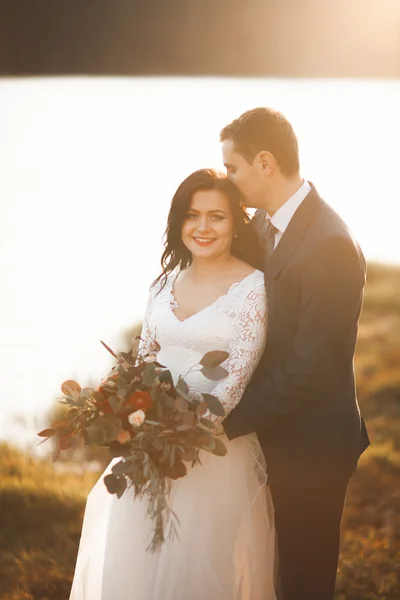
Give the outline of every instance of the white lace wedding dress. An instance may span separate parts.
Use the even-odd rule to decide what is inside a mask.
[[[130,493],[119,499],[107,493],[101,477],[88,496],[80,545],[70,600],[275,600],[273,581],[275,534],[272,505],[264,460],[256,435],[252,434],[231,441],[221,436],[229,451],[223,458],[202,451],[202,464],[188,469],[188,475],[173,482],[169,505],[179,517],[178,538],[164,544],[161,550],[153,554],[147,551],[151,524],[146,516],[146,500],[136,501]],[[259,360],[265,344],[266,302],[263,275],[259,270],[232,285],[227,293],[209,306],[181,322],[174,313],[173,280],[171,276],[162,292],[151,291],[142,333],[144,343],[150,347],[153,338],[162,346],[157,359],[170,369],[175,380],[198,362],[208,350],[227,350],[231,356],[224,364],[230,375],[220,382],[212,382],[197,371],[185,377],[191,389],[215,394],[221,399],[227,413],[237,404]]]

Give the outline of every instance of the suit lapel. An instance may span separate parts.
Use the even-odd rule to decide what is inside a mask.
[[[313,220],[322,200],[311,183],[311,190],[296,211],[276,248],[267,262],[264,269],[265,284],[266,288],[286,263],[304,236],[308,227]]]

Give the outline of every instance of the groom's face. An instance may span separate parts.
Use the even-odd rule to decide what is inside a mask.
[[[263,206],[263,202],[266,190],[265,189],[266,183],[264,174],[261,163],[255,158],[252,164],[249,164],[245,158],[239,153],[235,149],[233,142],[227,139],[222,144],[223,161],[226,168],[228,177],[240,190],[244,197],[246,206],[255,208],[259,208]]]

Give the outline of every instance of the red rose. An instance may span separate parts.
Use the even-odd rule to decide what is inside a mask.
[[[136,391],[128,398],[127,404],[131,405],[136,409],[140,409],[144,411],[148,409],[152,406],[152,399],[150,393],[146,391]]]
[[[110,403],[108,399],[105,399],[103,404],[101,407],[101,411],[105,413],[106,414],[113,414],[113,411],[111,407]]]

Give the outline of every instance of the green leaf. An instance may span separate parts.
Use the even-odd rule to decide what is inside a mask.
[[[136,357],[138,352],[138,350],[140,343],[141,339],[140,336],[135,336],[132,340],[130,351],[132,357]]]
[[[119,477],[118,480],[118,484],[119,486],[117,490],[116,494],[118,498],[121,498],[125,491],[127,487],[127,481],[126,477]]]
[[[204,393],[203,396],[205,402],[206,402],[209,409],[213,414],[217,416],[224,417],[225,415],[225,411],[220,401],[216,396],[209,394]]]
[[[213,381],[219,381],[226,378],[229,374],[229,372],[224,368],[220,366],[215,366],[217,367],[202,367],[201,371],[205,377]]]
[[[167,474],[171,479],[175,479],[175,480],[181,477],[184,477],[187,473],[187,469],[183,462],[179,459],[176,459],[173,465],[168,470]]]
[[[215,367],[219,365],[226,360],[229,356],[229,352],[218,350],[208,352],[204,355],[199,363],[200,364],[205,367]]]
[[[189,403],[183,397],[179,396],[178,397],[175,401],[175,407],[177,411],[182,413],[187,411],[189,407]]]
[[[119,488],[119,484],[118,477],[113,474],[109,474],[105,476],[103,480],[109,493],[112,494],[116,494]]]
[[[192,400],[189,395],[189,387],[183,378],[179,377],[178,381],[175,387],[176,392],[182,397],[191,403],[193,401]]]
[[[182,377],[179,377],[178,381],[176,385],[176,390],[180,392],[181,391],[188,395],[189,391],[189,387],[188,385]]]
[[[106,441],[107,437],[106,430],[101,427],[94,425],[89,425],[86,430],[87,435],[89,439],[89,443],[95,445],[99,445],[99,446],[103,445]]]
[[[175,407],[175,399],[167,394],[161,392],[159,398],[161,402],[163,407],[168,411],[171,412]]]
[[[114,475],[119,476],[117,475],[122,475],[127,470],[128,466],[125,462],[125,461],[122,460],[117,463],[113,465],[111,470]]]
[[[121,428],[121,420],[112,414],[107,414],[93,420],[87,429],[90,441],[94,444],[101,445],[112,442],[116,439]],[[102,433],[98,433],[100,429]],[[96,440],[102,440],[100,442]]]
[[[143,374],[143,384],[146,386],[151,387],[155,380],[157,376],[156,371],[156,366],[152,363],[148,363],[145,368]]]
[[[107,350],[114,358],[118,359],[118,357],[104,342],[100,340],[102,345],[107,349]]]
[[[85,387],[84,389],[83,387],[80,393],[81,397],[88,398],[92,396],[95,391],[96,390],[92,387]]]
[[[203,418],[201,418],[199,422],[204,426],[208,428],[209,429],[215,429],[215,425],[214,424],[211,420]]]
[[[120,373],[120,377],[124,379],[127,384],[129,384],[132,380],[136,373],[136,367],[131,367],[126,370],[121,370]]]
[[[38,436],[43,437],[49,437],[53,436],[56,432],[54,429],[48,428],[49,429],[45,429],[37,434]]]
[[[116,414],[121,410],[121,409],[125,402],[125,399],[120,397],[116,395],[113,395],[108,398],[109,403],[115,415]]]
[[[79,394],[81,390],[81,386],[76,382],[73,380],[66,380],[61,386],[61,390],[65,396],[74,396],[75,394]]]
[[[196,455],[196,450],[193,448],[186,448],[181,454],[181,460],[185,462],[191,462],[195,459]]]
[[[222,440],[218,438],[214,438],[215,446],[213,450],[212,449],[212,453],[218,456],[225,456],[227,453],[227,449],[225,445]]]
[[[102,393],[98,391],[96,391],[92,393],[92,398],[94,399],[96,403],[101,403],[104,401],[104,397]]]
[[[213,451],[215,447],[215,438],[211,435],[206,435],[208,436],[204,436],[201,440],[201,446],[205,449],[211,451]]]
[[[206,413],[208,409],[208,406],[206,402],[203,402],[199,403],[196,409],[196,413],[199,417],[203,417]]]
[[[122,457],[127,457],[131,455],[132,449],[130,445],[128,444],[124,444],[122,445],[118,443],[116,443],[109,446],[109,453],[111,457],[111,458]]]
[[[193,425],[187,424],[182,424],[176,427],[177,432],[178,431],[183,432],[191,430],[193,427]]]
[[[119,393],[124,392],[126,392],[128,385],[125,379],[121,376],[119,376],[119,377],[115,379],[115,382]]]
[[[189,403],[192,403],[192,400],[190,396],[182,390],[177,390],[177,394],[183,398]]]
[[[193,425],[196,423],[196,419],[195,414],[193,411],[188,411],[182,414],[182,423],[186,425]]]
[[[153,403],[157,402],[157,401],[159,397],[159,390],[158,386],[154,385],[153,385],[150,390],[150,395],[153,402]]]

